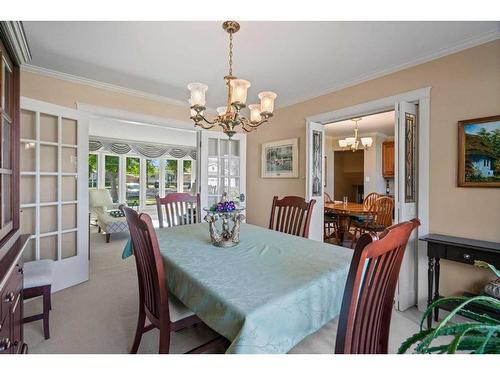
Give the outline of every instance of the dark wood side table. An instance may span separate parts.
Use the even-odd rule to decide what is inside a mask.
[[[469,239],[437,234],[429,234],[419,239],[427,243],[428,267],[428,306],[434,301],[440,298],[439,289],[440,267],[440,259],[444,259],[466,264],[473,264],[475,260],[481,260],[493,265],[497,268],[500,268],[500,243]],[[434,320],[438,322],[439,309],[434,309]],[[430,328],[432,323],[432,314],[430,314],[427,319],[428,328]],[[481,313],[489,313],[486,311],[481,311]]]

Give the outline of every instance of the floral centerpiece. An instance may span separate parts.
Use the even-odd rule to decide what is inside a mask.
[[[236,210],[237,205],[238,204],[233,201],[222,201],[212,205],[210,209],[211,212],[223,213],[228,212],[232,212]]]
[[[207,213],[204,220],[208,222],[212,245],[219,247],[231,247],[237,245],[239,241],[240,223],[246,218],[241,212],[245,209],[239,206],[239,203],[233,200],[227,200],[227,194],[224,193],[220,202],[213,204],[210,208],[204,209]],[[220,231],[216,224],[220,217],[222,224]],[[228,227],[230,222],[233,223],[232,228]]]

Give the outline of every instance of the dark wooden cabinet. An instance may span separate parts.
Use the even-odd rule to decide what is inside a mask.
[[[395,169],[394,164],[395,158],[394,141],[389,141],[382,144],[382,173],[384,178],[393,178],[395,173]]]
[[[23,261],[22,254],[25,246],[29,239],[29,235],[21,235],[13,244],[0,262],[0,270],[3,276],[0,280],[0,296],[1,300],[0,313],[0,354],[18,354],[26,350],[23,340],[23,328],[22,324],[23,312],[23,298],[22,294],[23,284]]]
[[[19,198],[20,178],[19,174],[20,152],[20,65],[29,61],[30,55],[21,23],[16,21],[0,21],[0,354],[15,354],[27,352],[27,346],[23,341],[23,329],[22,325],[23,315],[23,250],[29,239],[29,235],[20,235],[19,226],[20,203]]]

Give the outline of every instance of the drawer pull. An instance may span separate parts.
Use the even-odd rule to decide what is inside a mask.
[[[5,339],[0,339],[0,352],[1,352],[5,351],[9,349],[11,345],[9,338],[3,338]]]
[[[14,294],[15,293],[11,292],[7,294],[5,298],[5,302],[9,303],[13,302],[14,298]]]
[[[465,260],[470,260],[471,258],[470,254],[465,253],[464,252],[463,257]]]

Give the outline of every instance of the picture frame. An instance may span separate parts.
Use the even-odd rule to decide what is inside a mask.
[[[494,116],[458,121],[458,187],[472,187],[495,188],[500,187],[500,115]]]
[[[261,158],[261,178],[298,178],[299,173],[298,154],[298,138],[292,138],[283,140],[264,143],[262,145]]]

